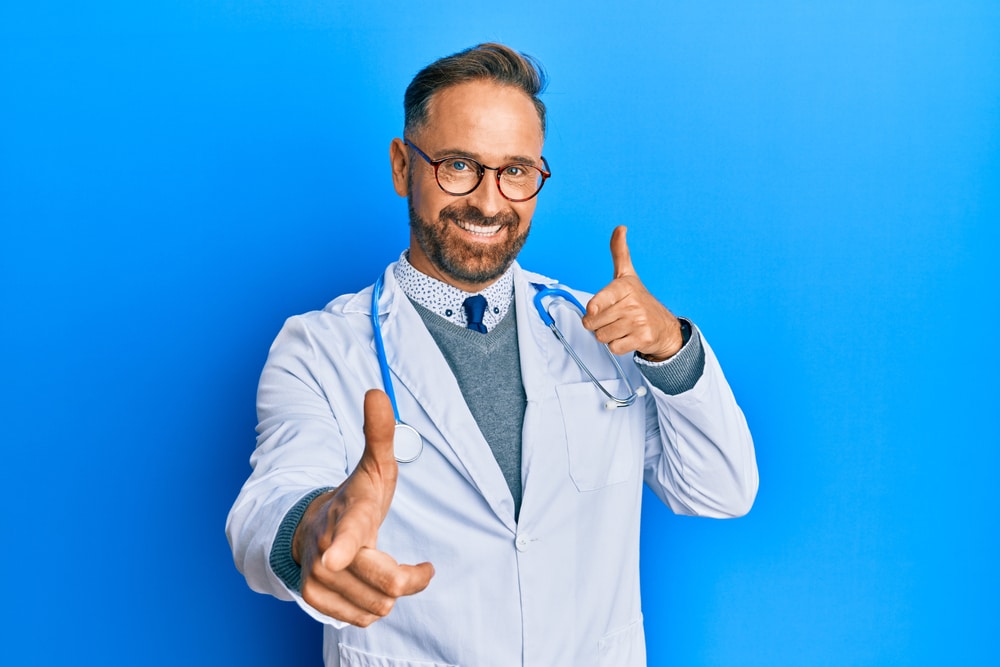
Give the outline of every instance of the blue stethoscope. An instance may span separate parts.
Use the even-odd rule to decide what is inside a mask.
[[[582,371],[608,400],[603,404],[607,410],[634,405],[637,399],[647,393],[645,386],[633,387],[617,359],[605,343],[601,345],[625,386],[628,393],[623,397],[617,397],[607,390],[581,359],[560,331],[548,309],[543,303],[544,298],[561,298],[574,305],[582,316],[586,311],[580,302],[569,292],[563,289],[531,283],[537,291],[532,302],[543,322],[548,326]],[[400,463],[414,462],[420,455],[423,448],[423,441],[417,430],[401,421],[399,413],[381,331],[381,325],[378,314],[378,305],[383,289],[383,276],[380,275],[372,288],[371,320],[377,357],[385,391],[391,402],[395,419],[394,451],[396,460]]]

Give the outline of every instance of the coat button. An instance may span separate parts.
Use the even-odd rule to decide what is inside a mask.
[[[517,550],[522,552],[526,551],[528,546],[529,540],[527,536],[523,535],[518,535],[515,541],[515,543]]]

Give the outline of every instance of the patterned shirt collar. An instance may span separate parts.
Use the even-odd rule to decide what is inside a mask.
[[[466,292],[446,283],[426,275],[413,267],[408,260],[408,251],[403,251],[394,269],[394,276],[403,292],[412,300],[438,315],[459,326],[465,327],[467,323],[463,302],[475,293]],[[480,292],[486,299],[488,304],[483,321],[488,331],[497,325],[507,313],[514,298],[512,266],[495,282]]]

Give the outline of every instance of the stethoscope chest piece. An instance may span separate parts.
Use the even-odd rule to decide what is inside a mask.
[[[371,306],[371,321],[373,329],[373,336],[384,389],[390,400],[396,422],[393,442],[394,456],[398,463],[409,463],[415,461],[422,454],[423,444],[421,436],[414,428],[400,421],[399,412],[384,346],[378,314],[378,302],[383,288],[383,279],[381,274],[373,286]]]
[[[423,447],[422,439],[418,432],[412,427],[398,421],[395,426],[393,447],[395,459],[400,463],[407,463],[415,461],[421,454]]]

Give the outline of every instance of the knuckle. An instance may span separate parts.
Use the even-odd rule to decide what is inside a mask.
[[[301,589],[301,593],[303,600],[309,604],[310,606],[317,607],[317,600],[315,594],[315,590],[313,582],[311,578],[307,578],[302,582]]]
[[[393,598],[397,598],[405,594],[406,581],[402,574],[397,572],[389,576],[384,583],[384,592]]]
[[[388,615],[393,610],[395,603],[395,599],[393,598],[385,597],[378,600],[372,605],[371,612],[380,618]]]
[[[356,627],[366,628],[382,617],[370,614],[363,614],[356,617],[347,621]]]

